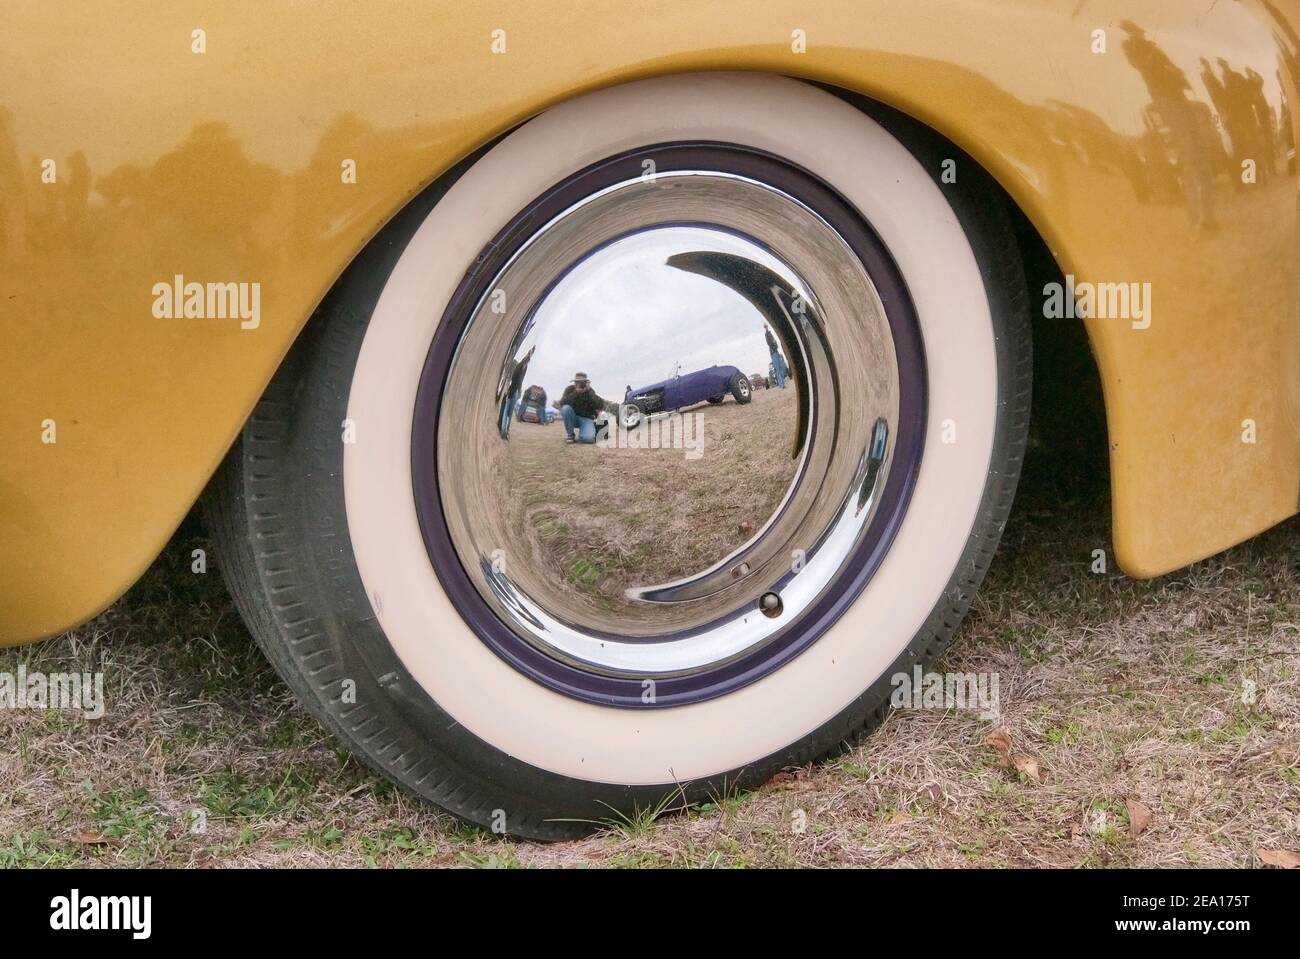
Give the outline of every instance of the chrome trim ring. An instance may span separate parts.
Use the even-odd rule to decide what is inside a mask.
[[[581,698],[621,705],[670,705],[714,694],[755,679],[813,641],[857,594],[887,547],[918,465],[925,390],[920,338],[901,277],[867,225],[822,182],[770,155],[722,144],[671,144],[615,158],[581,172],[534,202],[484,251],[449,306],[433,344],[417,401],[411,463],[421,525],[435,567],[462,615],[496,651],[539,680]],[[721,555],[686,551],[697,565],[666,581],[638,568],[614,592],[592,595],[571,588],[568,571],[547,562],[546,543],[511,504],[520,494],[519,431],[531,428],[514,420],[519,388],[510,375],[568,336],[576,301],[564,291],[602,274],[625,275],[643,267],[657,269],[653,300],[669,304],[667,267],[729,288],[778,338],[794,384],[787,488],[776,491],[776,508]],[[692,319],[664,306],[664,339],[692,337]],[[747,379],[734,389],[737,402],[754,399]],[[556,434],[554,457],[568,456]]]

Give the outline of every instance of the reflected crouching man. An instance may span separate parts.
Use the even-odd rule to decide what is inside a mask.
[[[607,402],[592,389],[588,376],[582,372],[577,372],[574,377],[573,381],[565,390],[558,403],[564,425],[566,443],[580,442],[590,444],[595,442],[597,437],[596,417],[607,410]]]

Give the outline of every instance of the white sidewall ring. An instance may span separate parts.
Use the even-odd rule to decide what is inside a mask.
[[[652,79],[590,93],[549,110],[504,138],[458,180],[426,218],[401,256],[376,305],[358,360],[348,400],[348,417],[356,423],[356,442],[344,447],[344,482],[348,527],[358,567],[384,633],[411,674],[446,712],[476,736],[520,761],[561,775],[598,782],[640,785],[700,779],[751,763],[809,735],[863,693],[913,638],[944,592],[976,522],[992,453],[997,407],[997,374],[992,318],[977,262],[951,207],[912,155],[877,123],[829,93],[793,80],[753,74],[700,74]],[[887,556],[856,603],[825,635],[789,664],[745,688],[703,703],[661,710],[611,709],[572,699],[535,683],[498,657],[466,625],[448,599],[432,567],[418,524],[410,469],[411,433],[417,387],[437,322],[471,261],[516,213],[557,182],[598,160],[644,146],[682,140],[707,140],[751,146],[785,158],[831,184],[870,223],[894,257],[914,300],[926,352],[929,386],[926,443],[910,506]],[[954,421],[958,442],[944,442],[944,420]]]

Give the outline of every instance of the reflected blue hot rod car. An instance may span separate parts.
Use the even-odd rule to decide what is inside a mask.
[[[675,377],[636,389],[628,386],[622,406],[623,426],[632,427],[644,416],[674,411],[706,402],[718,404],[724,401],[727,394],[731,394],[739,404],[749,403],[752,398],[752,388],[748,379],[736,366],[714,366]]]

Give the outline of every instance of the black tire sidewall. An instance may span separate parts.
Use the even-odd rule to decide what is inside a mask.
[[[690,783],[629,787],[569,778],[518,761],[457,724],[410,675],[380,628],[352,554],[344,500],[342,423],[346,416],[351,378],[378,296],[415,229],[472,159],[423,192],[380,233],[329,294],[268,388],[214,487],[212,522],[235,601],[271,661],[305,704],[367,763],[412,792],[469,821],[534,839],[575,837],[620,812],[655,806],[669,793],[684,805],[762,782],[780,769],[810,763],[849,746],[883,717],[891,689],[890,676],[935,659],[952,636],[992,558],[1015,489],[1028,425],[1030,356],[1027,304],[1019,256],[998,188],[969,160],[963,188],[944,187],[980,263],[995,322],[999,417],[979,518],[951,580],[923,627],[874,683],[829,722],[798,741],[749,765]],[[933,137],[914,131],[899,138],[917,154]]]

